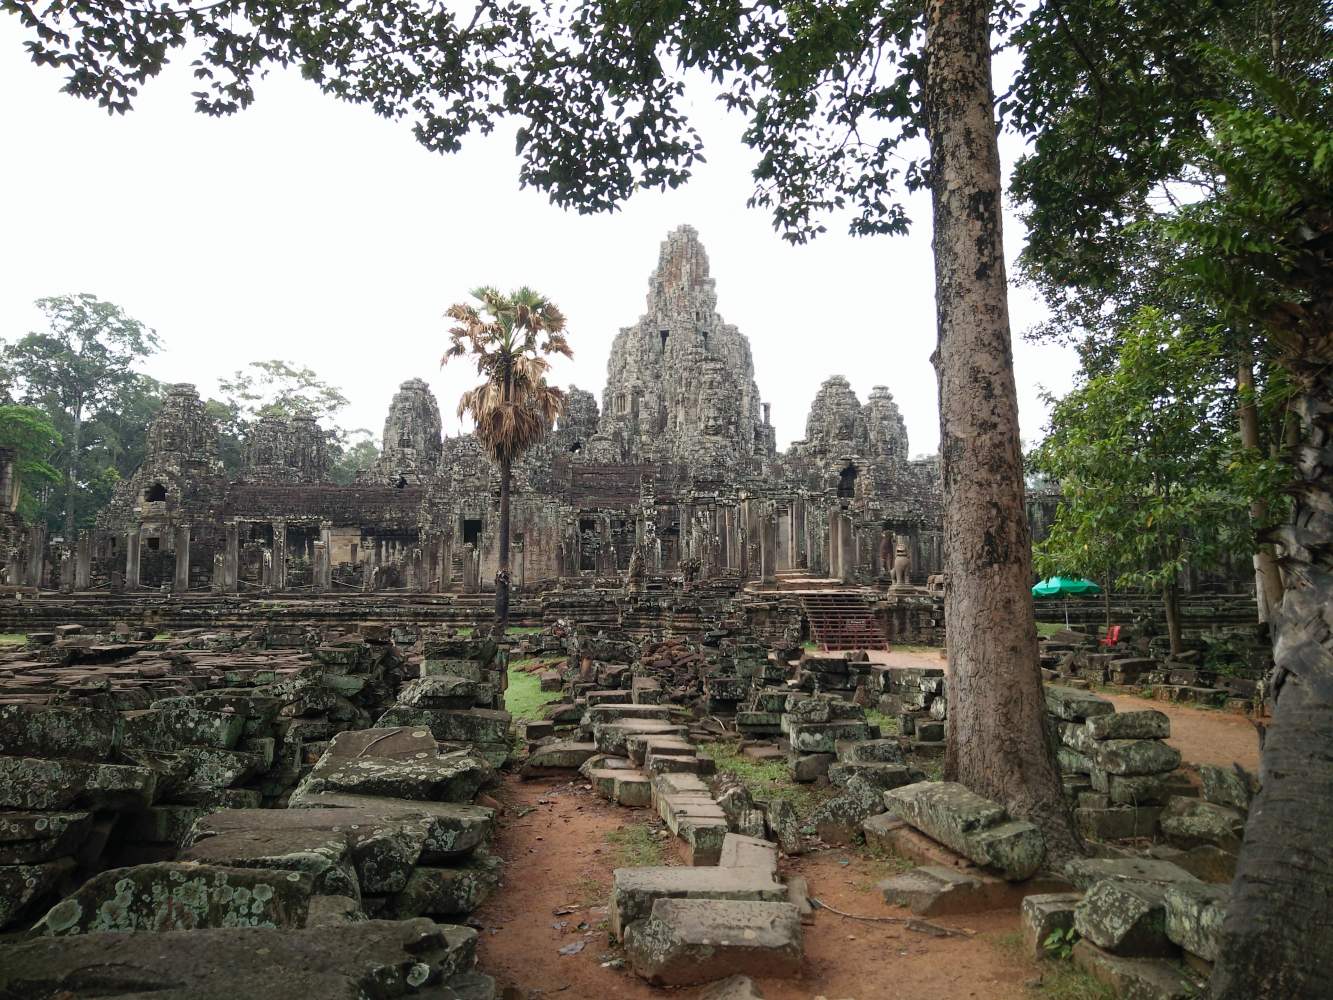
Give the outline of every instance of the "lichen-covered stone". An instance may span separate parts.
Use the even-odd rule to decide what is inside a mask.
[[[1080,935],[1098,946],[1116,954],[1139,957],[1170,955],[1172,946],[1166,934],[1165,886],[1152,882],[1110,879],[1103,879],[1093,885],[1075,907],[1074,926]]]
[[[498,886],[500,879],[500,859],[482,855],[474,856],[452,867],[417,867],[411,874],[404,888],[388,901],[386,911],[400,918],[424,915],[451,918],[463,917],[475,910]]]
[[[0,755],[71,758],[98,762],[106,760],[120,740],[121,726],[120,715],[114,711],[77,707],[65,707],[42,705],[10,704],[0,706]]]
[[[237,869],[185,863],[159,863],[109,870],[93,877],[71,895],[52,907],[34,927],[34,933],[61,935],[85,933],[186,930],[215,927],[302,927],[314,886],[311,875],[294,871]]]
[[[73,873],[76,864],[69,857],[40,863],[8,865],[0,866],[0,931],[16,925],[28,910]],[[4,962],[0,960],[0,969],[4,968]]]
[[[1117,712],[1089,717],[1084,724],[1089,735],[1093,740],[1124,739],[1168,739],[1171,731],[1169,716],[1157,710],[1142,710],[1129,712]]]
[[[1247,814],[1251,802],[1258,789],[1258,782],[1255,776],[1247,772],[1241,772],[1235,767],[1221,767],[1209,764],[1201,764],[1199,768],[1202,785],[1203,798],[1208,802],[1233,808]]]
[[[1245,817],[1239,810],[1184,796],[1174,796],[1169,799],[1160,819],[1161,831],[1174,846],[1186,848],[1209,844],[1233,853],[1238,851],[1244,831]]]
[[[31,864],[73,854],[87,832],[93,820],[93,813],[80,811],[76,812],[0,812],[0,865]]]
[[[0,808],[27,810],[33,809],[62,810],[74,806],[92,806],[112,808],[145,808],[152,803],[157,781],[156,775],[146,768],[123,765],[98,764],[72,760],[53,760],[33,758],[0,757]]]
[[[494,781],[494,771],[485,759],[469,749],[440,754],[432,750],[421,750],[405,756],[380,756],[350,757],[337,753],[336,746],[330,748],[291,796],[291,802],[298,805],[310,796],[328,793],[363,795],[412,800],[466,803],[472,801],[480,789]]]
[[[1183,949],[1209,962],[1216,961],[1221,947],[1221,933],[1230,894],[1230,886],[1201,883],[1176,883],[1167,887],[1165,894],[1166,918],[1166,932],[1169,938]]]
[[[1115,707],[1111,702],[1095,694],[1084,690],[1051,685],[1047,685],[1044,689],[1047,711],[1063,721],[1080,722],[1091,717],[1111,714],[1115,712]]]
[[[946,782],[920,782],[884,792],[885,802],[890,811],[925,833],[978,864],[990,867],[1010,881],[1025,879],[1036,872],[1045,858],[1045,844],[1039,830],[1031,822],[1008,820],[1002,807],[972,792],[961,784]]]
[[[1094,756],[1098,767],[1111,774],[1122,775],[1146,775],[1172,771],[1180,765],[1180,752],[1173,747],[1157,740],[1129,739],[1107,739],[1097,742]]]
[[[1133,880],[1168,884],[1175,882],[1198,882],[1194,876],[1176,865],[1164,860],[1136,857],[1118,858],[1077,858],[1065,863],[1063,874],[1076,888],[1086,891],[1100,880]]]

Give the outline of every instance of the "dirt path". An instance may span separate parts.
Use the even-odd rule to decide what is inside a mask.
[[[526,1000],[553,996],[565,1000],[638,1000],[669,997],[692,1000],[700,989],[666,991],[651,988],[618,965],[621,951],[609,943],[604,921],[616,850],[604,840],[608,832],[652,818],[648,810],[629,810],[607,804],[577,782],[522,782],[508,776],[497,797],[508,807],[494,849],[506,862],[504,884],[474,916],[481,927],[479,966]],[[857,921],[821,911],[805,930],[806,973],[801,981],[761,980],[767,1000],[807,1000],[819,996],[865,1000],[957,998],[1021,1000],[1024,982],[1037,974],[1035,967],[996,943],[1020,927],[1016,911],[938,921],[977,932],[969,939],[935,939],[895,925]],[[832,850],[783,862],[783,874],[805,876],[812,895],[850,913],[907,916],[907,912],[886,907],[873,885],[890,873],[886,865],[852,852]],[[566,956],[559,950],[582,942],[580,950]]]
[[[1193,764],[1205,763],[1228,767],[1234,762],[1256,773],[1259,766],[1259,749],[1257,732],[1248,718],[1234,714],[1138,697],[1101,691],[1100,695],[1111,701],[1120,712],[1155,709],[1164,713],[1171,719],[1171,738],[1165,741],[1179,750],[1185,762]]]

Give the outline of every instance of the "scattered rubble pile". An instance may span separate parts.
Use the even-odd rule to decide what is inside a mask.
[[[499,882],[499,861],[486,851],[494,813],[475,801],[508,753],[508,715],[494,707],[504,696],[503,654],[490,642],[437,638],[423,645],[422,678],[387,627],[368,625],[349,630],[284,628],[183,634],[166,640],[112,641],[71,628],[0,657],[0,928],[30,928],[37,941],[6,948],[0,987],[4,995],[105,995],[86,972],[116,954],[118,975],[137,990],[169,982],[184,997],[235,996],[279,996],[250,973],[244,955],[265,949],[265,973],[284,993],[308,983],[313,996],[398,996],[433,988],[441,996],[491,997],[494,983],[474,970],[475,932],[431,922],[463,920]],[[223,955],[247,966],[229,977]],[[353,924],[365,937],[348,939]]]
[[[1065,630],[1041,641],[1041,663],[1046,680],[1065,684],[1071,678],[1094,683],[1108,683],[1135,688],[1139,694],[1159,700],[1196,703],[1243,713],[1250,709],[1260,693],[1260,680],[1271,667],[1271,643],[1255,639],[1251,630],[1234,630],[1198,638],[1198,647],[1173,656],[1156,641],[1123,635],[1120,642],[1108,649],[1083,632]]]
[[[943,669],[932,667],[892,667],[883,669],[878,673],[881,693],[878,700],[879,710],[888,715],[898,717],[900,734],[912,739],[911,750],[921,757],[939,757],[943,755],[946,740],[947,708]]]

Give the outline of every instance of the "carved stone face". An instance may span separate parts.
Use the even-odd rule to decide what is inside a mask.
[[[900,557],[906,557],[908,554],[908,550],[905,543],[900,542],[896,544],[895,552],[895,556]]]

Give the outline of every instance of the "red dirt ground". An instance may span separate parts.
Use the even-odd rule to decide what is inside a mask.
[[[522,782],[510,776],[497,796],[507,807],[494,850],[506,863],[504,884],[475,915],[481,927],[479,967],[513,989],[512,997],[572,1000],[643,1000],[666,997],[692,1000],[701,988],[666,991],[649,987],[626,969],[602,967],[622,955],[609,941],[604,924],[616,849],[603,838],[618,827],[649,821],[651,812],[614,806],[598,798],[580,782]],[[936,920],[939,924],[976,931],[972,938],[931,938],[897,925],[858,921],[820,910],[805,930],[806,971],[802,980],[758,980],[767,1000],[843,1000],[953,1000],[959,998],[1022,1000],[1025,982],[1038,974],[1035,966],[996,944],[997,939],[1019,929],[1017,912],[1002,912]],[[891,873],[883,864],[849,851],[828,850],[782,863],[783,875],[799,874],[808,879],[810,894],[849,914],[910,916],[906,911],[886,906],[873,884]],[[559,948],[581,941],[585,944],[577,954],[560,955]]]

